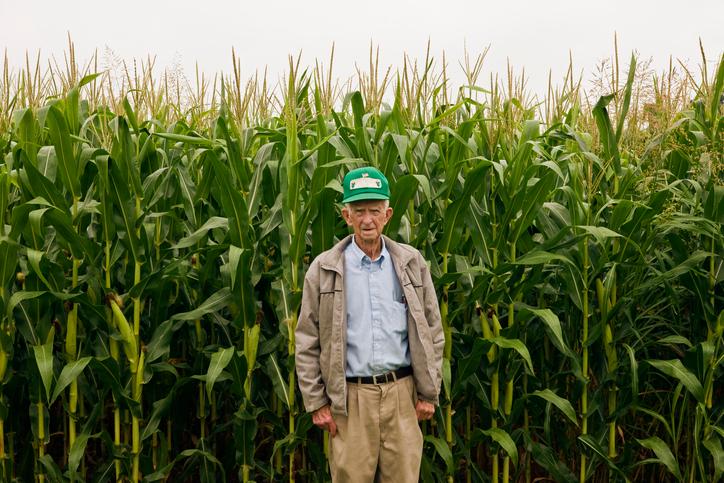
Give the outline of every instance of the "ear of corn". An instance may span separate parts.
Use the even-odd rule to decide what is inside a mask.
[[[115,325],[121,335],[124,352],[129,362],[132,373],[137,374],[137,370],[138,350],[135,336],[128,321],[119,306],[115,301],[111,301],[110,304],[113,312]]]

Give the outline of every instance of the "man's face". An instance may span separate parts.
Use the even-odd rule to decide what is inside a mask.
[[[384,227],[391,217],[393,211],[391,207],[385,207],[386,204],[384,200],[365,200],[351,203],[347,207],[343,208],[342,214],[349,227],[353,227],[356,239],[364,243],[375,242],[380,238]]]

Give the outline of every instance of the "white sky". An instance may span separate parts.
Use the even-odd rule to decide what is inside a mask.
[[[441,52],[445,50],[454,81],[462,82],[458,61],[462,60],[465,42],[473,55],[491,46],[482,74],[486,80],[491,72],[504,74],[507,57],[515,68],[525,67],[534,91],[543,92],[549,68],[555,81],[563,78],[571,51],[576,70],[585,69],[587,80],[598,61],[612,55],[614,32],[618,33],[621,62],[626,64],[633,48],[645,58],[653,57],[653,67],[660,72],[668,63],[670,55],[696,66],[700,58],[698,41],[701,37],[712,65],[724,50],[724,0],[644,0],[597,0],[514,0],[493,2],[448,0],[286,1],[157,0],[79,1],[0,0],[0,50],[5,49],[12,66],[21,67],[27,49],[33,56],[39,49],[44,59],[54,55],[61,60],[67,45],[67,32],[72,36],[80,64],[97,48],[101,54],[108,48],[125,60],[155,55],[160,69],[180,63],[189,78],[193,78],[195,61],[204,73],[230,72],[232,46],[241,60],[244,78],[268,66],[271,79],[276,80],[287,69],[287,56],[302,51],[302,64],[313,66],[316,57],[327,64],[331,45],[335,43],[334,76],[343,80],[355,73],[355,64],[367,66],[370,40],[380,47],[381,66],[401,66],[404,52],[423,60],[428,37],[436,60],[441,61]]]

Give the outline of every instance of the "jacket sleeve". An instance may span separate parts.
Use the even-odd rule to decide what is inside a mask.
[[[433,359],[430,363],[431,374],[435,377],[434,382],[437,393],[431,398],[421,394],[417,396],[421,399],[438,405],[438,397],[441,385],[443,358],[443,353],[445,340],[438,300],[428,266],[422,255],[418,252],[421,277],[423,288],[423,300],[425,317],[427,321],[432,339],[433,351]]]
[[[329,400],[326,395],[320,364],[319,317],[319,267],[317,263],[312,263],[305,277],[301,308],[295,332],[295,363],[299,388],[302,394],[305,408],[309,413],[329,404]]]

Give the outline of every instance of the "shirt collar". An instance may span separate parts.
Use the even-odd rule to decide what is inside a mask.
[[[383,237],[380,238],[382,246],[381,248],[380,257],[376,261],[372,262],[369,256],[364,253],[360,247],[356,244],[355,237],[352,235],[352,239],[346,250],[347,253],[351,255],[353,260],[361,264],[365,262],[369,263],[379,263],[380,267],[389,257],[389,254]]]

